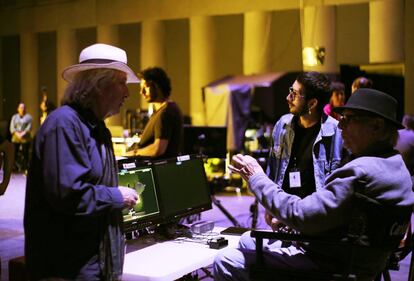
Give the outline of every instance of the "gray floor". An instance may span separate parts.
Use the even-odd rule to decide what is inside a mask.
[[[14,174],[12,178],[11,182],[4,196],[0,196],[0,253],[2,270],[1,281],[8,281],[8,261],[12,258],[23,255],[24,239],[22,220],[23,217],[25,186],[26,177],[22,174]],[[248,195],[242,195],[236,192],[226,192],[216,196],[220,201],[223,206],[237,221],[241,226],[250,227],[252,223],[250,210],[250,206],[253,202],[254,198]],[[213,205],[213,209],[202,214],[202,219],[215,221],[215,224],[219,226],[232,226],[232,224],[220,209]],[[409,256],[401,263],[401,267],[399,271],[391,271],[391,277],[393,281],[406,281],[408,276]],[[263,209],[260,209],[260,214],[257,226],[262,228],[265,224],[263,220]],[[204,273],[200,271],[198,276],[205,277]],[[213,280],[207,277],[202,280]]]

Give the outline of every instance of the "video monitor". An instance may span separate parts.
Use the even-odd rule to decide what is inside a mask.
[[[141,229],[156,224],[161,218],[158,194],[154,179],[153,168],[149,162],[140,162],[138,159],[130,158],[117,161],[119,170],[118,177],[119,185],[135,189],[138,194],[138,199],[136,204],[132,209],[123,209],[124,226],[125,232]]]
[[[161,209],[164,223],[177,221],[181,218],[192,214],[196,214],[211,209],[212,207],[211,195],[204,168],[203,159],[199,156],[191,156],[188,155],[153,163],[155,177],[158,187],[161,204]]]
[[[183,154],[201,154],[210,158],[226,158],[227,148],[226,144],[227,136],[227,128],[218,126],[214,127],[200,126],[184,126],[183,133],[184,131],[183,144]]]

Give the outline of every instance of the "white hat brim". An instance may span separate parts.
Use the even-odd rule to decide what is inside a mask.
[[[134,72],[125,64],[121,62],[112,62],[110,63],[83,63],[70,66],[64,69],[62,73],[62,78],[69,82],[72,82],[76,74],[82,71],[86,71],[87,70],[104,68],[109,69],[113,69],[121,71],[127,74],[127,83],[139,83],[140,81]]]

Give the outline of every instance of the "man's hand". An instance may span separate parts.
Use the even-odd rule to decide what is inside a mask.
[[[264,173],[263,169],[257,161],[257,160],[252,157],[248,155],[237,154],[232,157],[232,164],[228,166],[230,170],[231,171],[240,174],[241,177],[246,181],[248,181],[251,176],[257,173]]]
[[[133,189],[127,187],[121,186],[118,187],[122,195],[125,206],[125,208],[132,208],[136,203],[138,199],[138,195],[136,191]]]
[[[265,222],[270,226],[273,231],[278,231],[279,229],[280,228],[285,226],[285,225],[268,212],[266,210],[265,215]]]
[[[273,231],[276,231],[284,233],[290,233],[294,230],[280,221],[274,217],[269,213],[266,210],[265,217],[265,222],[270,226]]]

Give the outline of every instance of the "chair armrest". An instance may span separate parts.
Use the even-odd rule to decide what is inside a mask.
[[[336,237],[318,236],[308,235],[297,233],[276,232],[272,231],[264,230],[251,230],[251,237],[255,237],[255,238],[260,240],[265,239],[273,239],[285,241],[309,242],[315,242],[327,244],[338,243],[347,243],[351,242],[350,237],[342,237],[344,238]]]
[[[307,243],[308,242],[316,242],[322,244],[328,244],[332,245],[345,244],[350,245],[354,244],[357,239],[351,239],[351,237],[343,237],[345,238],[334,237],[318,236],[306,235],[298,233],[294,233],[276,232],[268,230],[251,230],[251,237],[256,237],[256,256],[258,265],[263,265],[263,239],[269,239],[285,241],[291,241]]]

